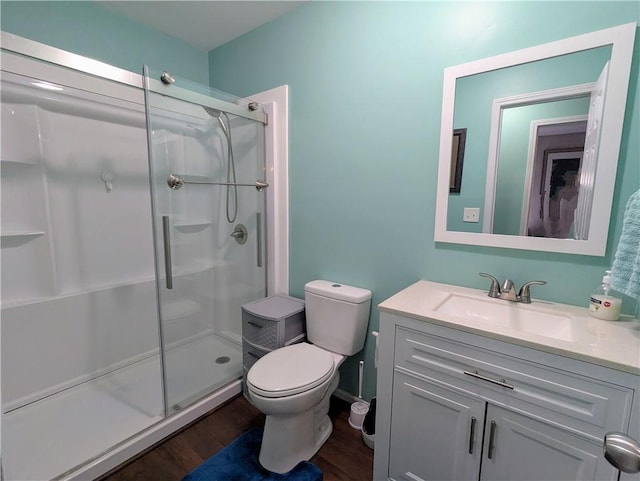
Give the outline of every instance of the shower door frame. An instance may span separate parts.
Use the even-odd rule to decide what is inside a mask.
[[[266,195],[266,209],[268,213],[266,220],[267,264],[267,295],[289,294],[289,234],[288,211],[288,86],[284,85],[252,96],[252,100],[260,102],[265,108],[268,120],[265,126],[265,158],[266,180],[269,184]],[[96,478],[114,468],[220,405],[241,393],[241,381],[238,379],[176,413],[164,418],[148,428],[125,440],[106,453],[60,478],[65,481]],[[139,89],[143,98],[143,76],[99,61],[6,32],[0,32],[0,51],[45,62],[104,80],[109,80]],[[2,447],[0,443],[0,473],[1,471]],[[0,430],[2,425],[2,415],[0,411]],[[0,317],[0,336],[2,322]],[[2,393],[0,387],[0,405]]]

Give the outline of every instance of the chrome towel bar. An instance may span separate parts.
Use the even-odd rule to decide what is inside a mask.
[[[181,176],[174,174],[170,174],[167,179],[168,186],[173,190],[179,189],[185,184],[205,184],[212,185],[235,186],[244,186],[255,187],[260,193],[264,188],[269,187],[268,183],[260,179],[257,180],[253,183],[232,183],[218,182],[199,180],[184,180]]]

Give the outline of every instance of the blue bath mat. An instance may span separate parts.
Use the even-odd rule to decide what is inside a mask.
[[[303,461],[287,473],[281,474],[273,473],[264,469],[259,463],[258,458],[262,437],[262,429],[253,429],[241,435],[222,450],[185,476],[182,481],[322,481],[323,475],[319,468],[310,462]]]

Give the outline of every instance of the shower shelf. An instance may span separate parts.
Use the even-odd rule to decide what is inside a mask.
[[[144,277],[128,280],[124,282],[119,282],[85,286],[83,288],[63,289],[57,288],[51,295],[45,296],[37,296],[14,299],[2,299],[1,304],[1,308],[12,307],[18,307],[45,301],[57,301],[77,297],[81,297],[93,294],[97,294],[108,291],[114,291],[126,287],[130,288],[146,284],[151,284],[155,285],[156,280],[154,275],[149,275],[148,277]]]
[[[198,302],[190,299],[182,299],[162,303],[161,312],[164,320],[174,320],[183,319],[188,316],[195,314],[204,309]]]
[[[35,239],[40,236],[44,235],[46,233],[43,231],[34,231],[30,232],[3,232],[0,234],[1,244],[2,247],[16,247],[23,244]]]
[[[45,301],[50,301],[56,298],[53,296],[49,296],[45,297],[31,297],[15,299],[3,299],[0,303],[0,309],[5,309],[25,306]]]
[[[24,161],[4,160],[0,160],[0,171],[2,174],[14,172],[17,173],[22,171],[31,169],[40,165],[37,163]]]
[[[192,266],[185,267],[183,266],[177,266],[174,273],[174,278],[186,277],[189,276],[203,273],[210,270],[215,266],[209,265],[201,265],[196,267]]]
[[[224,261],[194,261],[190,262],[188,266],[183,266],[177,265],[174,273],[174,277],[179,277],[195,275],[204,273],[212,269],[228,267],[232,265],[230,262]]]
[[[177,223],[173,226],[179,231],[183,233],[192,233],[199,232],[207,228],[213,224],[210,222],[195,222],[191,223]]]
[[[12,167],[33,166],[37,166],[38,164],[33,162],[27,161],[14,160],[10,160],[1,159],[0,164],[3,168]]]
[[[29,231],[25,232],[1,232],[0,237],[23,237],[38,236],[43,235],[46,233],[43,231]]]

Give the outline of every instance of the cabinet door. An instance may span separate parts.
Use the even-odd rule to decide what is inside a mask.
[[[487,409],[481,477],[481,481],[497,480],[514,481],[563,481],[567,480],[580,481],[596,480],[600,481],[617,479],[617,473],[603,457],[602,443],[588,438],[576,435],[558,426],[541,422],[514,412],[489,404]]]
[[[484,420],[485,402],[438,386],[415,377],[396,371],[394,375],[389,471],[389,478],[397,481],[404,480],[412,481],[429,480],[477,480],[481,458],[482,436]]]

